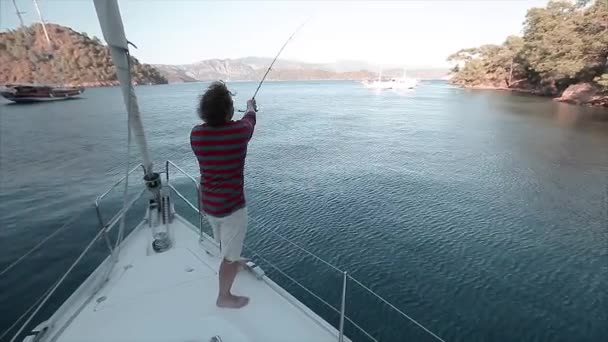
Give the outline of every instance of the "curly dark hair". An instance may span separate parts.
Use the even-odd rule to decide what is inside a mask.
[[[200,97],[197,111],[199,116],[204,122],[210,126],[220,126],[230,121],[234,113],[233,101],[232,99],[233,93],[229,91],[225,83],[221,81],[216,81],[211,83],[205,92]]]

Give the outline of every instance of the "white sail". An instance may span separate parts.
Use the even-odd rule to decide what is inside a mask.
[[[146,174],[152,174],[152,164],[149,153],[140,113],[132,82],[129,63],[128,42],[125,35],[124,28],[120,14],[119,8],[116,0],[94,0],[95,7],[104,38],[110,48],[112,59],[117,71],[118,78],[123,95],[123,99],[128,110],[129,120],[131,131],[139,148]]]

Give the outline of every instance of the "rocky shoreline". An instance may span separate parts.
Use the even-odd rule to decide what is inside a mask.
[[[602,91],[596,86],[590,83],[579,83],[568,87],[561,95],[560,97],[556,98],[557,101],[580,105],[586,105],[606,107],[608,108],[608,92]]]
[[[461,49],[448,57],[448,61],[454,64],[451,74],[453,82],[469,88],[506,90],[553,98],[557,101],[579,105],[608,108],[608,28],[607,23],[608,13],[607,0],[581,0],[579,1],[548,1],[544,7],[532,7],[527,11],[521,35],[510,35],[500,44],[485,44],[475,47]]]
[[[578,83],[570,86],[558,96],[554,96],[546,94],[537,89],[512,88],[501,86],[496,86],[488,84],[468,85],[458,84],[465,89],[486,90],[493,90],[506,91],[545,97],[549,97],[557,101],[577,105],[583,105],[600,107],[604,107],[608,108],[608,92],[603,91],[598,87],[591,83]]]

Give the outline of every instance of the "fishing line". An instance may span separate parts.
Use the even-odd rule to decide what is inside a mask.
[[[254,100],[257,95],[267,76],[272,69],[273,66],[287,45],[300,30],[303,26],[309,22],[311,18],[308,18],[308,19],[298,26],[296,29],[289,37],[282,46],[267,69],[261,80],[258,85],[252,97]],[[239,110],[239,112],[246,112],[243,110]]]
[[[304,25],[309,21],[310,21],[310,18],[309,18],[301,24],[297,28],[287,40],[283,45],[279,51],[266,71],[263,77],[257,87],[252,98],[254,100],[258,93],[267,76],[271,70],[274,64],[284,49],[293,38]]]

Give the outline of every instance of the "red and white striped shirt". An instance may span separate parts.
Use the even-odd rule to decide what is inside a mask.
[[[243,189],[244,183],[244,168],[248,142],[252,136],[256,121],[256,112],[248,111],[241,120],[229,122],[221,126],[212,127],[206,124],[197,125],[192,130],[190,138],[192,149],[199,162],[201,177],[201,198],[203,210],[209,215],[216,217],[225,217],[246,205]]]

